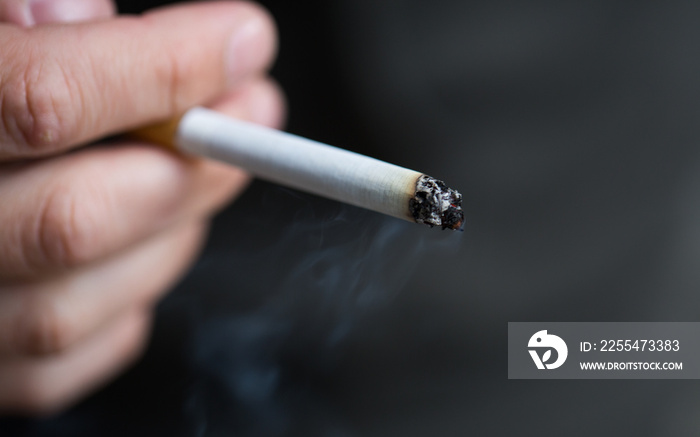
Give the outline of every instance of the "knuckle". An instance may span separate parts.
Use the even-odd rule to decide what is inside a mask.
[[[70,347],[75,336],[75,331],[73,322],[57,300],[41,295],[35,297],[26,303],[22,317],[22,322],[19,329],[16,347],[20,352],[31,355],[47,355],[61,353]]]
[[[44,203],[31,238],[36,241],[39,263],[45,265],[47,264],[61,268],[68,268],[86,263],[92,259],[91,243],[96,235],[96,231],[92,223],[90,209],[87,202],[79,202],[79,194],[69,186],[58,186],[53,188]]]
[[[192,88],[192,84],[188,83],[186,77],[191,77],[187,72],[194,70],[194,66],[190,65],[178,56],[174,56],[164,53],[167,58],[165,62],[156,64],[155,73],[159,82],[166,85],[163,87],[164,93],[164,105],[172,115],[181,112],[193,97],[186,95],[187,90]]]
[[[181,61],[179,57],[171,57],[165,72],[165,82],[167,85],[167,104],[171,114],[179,113],[185,106],[191,97],[183,95],[187,87],[184,78],[191,77],[187,70],[193,68],[186,63]]]
[[[66,114],[75,109],[69,79],[60,67],[29,62],[21,73],[16,74],[3,85],[1,107],[2,125],[8,137],[23,154],[44,155],[54,152],[63,145],[72,128],[68,124]]]

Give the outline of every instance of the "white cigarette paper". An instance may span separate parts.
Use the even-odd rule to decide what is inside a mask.
[[[421,173],[352,152],[294,135],[235,119],[205,108],[195,108],[188,111],[179,121],[172,141],[177,149],[193,155],[206,157],[225,162],[245,169],[259,178],[410,221],[459,230],[462,225],[461,194],[446,187],[442,182]],[[151,139],[160,137],[147,128],[137,135]]]

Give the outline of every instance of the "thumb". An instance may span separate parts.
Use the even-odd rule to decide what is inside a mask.
[[[39,24],[58,22],[73,22],[93,20],[113,16],[115,12],[115,7],[112,0],[0,0],[0,22],[12,23],[25,27],[29,27]]]
[[[247,2],[210,2],[164,8],[136,17],[123,17],[76,25],[38,26],[30,31],[0,25],[0,58],[3,62],[0,77],[0,160],[36,157],[59,153],[109,134],[172,117],[195,105],[210,101],[230,88],[264,72],[274,57],[276,42],[273,21],[263,9]]]

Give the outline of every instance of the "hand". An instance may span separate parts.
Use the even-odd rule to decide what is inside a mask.
[[[244,188],[250,178],[243,171],[211,162],[187,159],[150,145],[127,140],[79,148],[98,138],[176,115],[195,105],[206,104],[225,113],[271,126],[279,126],[283,115],[281,94],[265,74],[276,49],[273,23],[263,10],[249,3],[201,3],[157,10],[139,17],[114,17],[110,0],[51,0],[28,6],[27,0],[0,0],[0,124],[0,411],[45,413],[64,408],[115,375],[136,357],[144,344],[154,303],[182,275],[200,247],[210,216]]]

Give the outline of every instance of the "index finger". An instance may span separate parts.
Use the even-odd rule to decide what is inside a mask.
[[[155,11],[140,17],[124,17],[92,23],[51,25],[28,29],[5,25],[0,26],[0,40],[4,41],[0,53],[0,142],[0,160],[41,156],[57,153],[105,135],[173,116],[192,106],[203,103],[222,93],[225,89],[266,68],[272,59],[275,49],[275,36],[273,22],[263,10],[249,3],[225,3],[221,2],[173,7]]]

